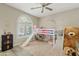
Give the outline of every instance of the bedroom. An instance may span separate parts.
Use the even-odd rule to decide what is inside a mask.
[[[1,50],[0,55],[4,56],[3,55],[7,56],[6,55],[10,56],[8,55],[24,56],[25,54],[25,56],[29,55],[38,56],[42,55],[43,56],[50,55],[48,56],[53,56],[55,55],[60,56],[64,55],[63,52],[63,39],[64,41],[63,33],[65,26],[71,26],[78,27],[79,25],[79,15],[78,17],[79,13],[79,3],[71,3],[73,4],[69,3],[49,3],[49,5],[44,7],[44,9],[45,10],[41,9],[43,8],[33,9],[33,7],[40,7],[44,4],[40,3],[9,3],[3,4],[5,3],[1,4],[0,2],[0,28],[1,26],[0,30],[0,43],[1,41],[2,40],[1,35],[2,35],[6,32],[11,32],[13,35],[13,46],[12,50],[8,50],[4,52],[2,52]],[[55,30],[57,34],[56,39],[57,39],[55,44],[55,39],[52,43],[52,41],[50,40],[46,42],[42,41],[43,42],[38,41],[31,41],[31,39],[34,39],[35,40],[35,37],[32,36],[32,34],[35,30],[35,34],[38,29],[47,30],[47,32],[51,30]],[[48,40],[51,35],[52,34],[44,33],[45,34],[48,36],[44,37]],[[52,9],[51,11],[47,9],[45,9],[47,7],[48,7]],[[2,45],[1,46],[1,42],[0,45],[0,49]],[[28,46],[26,45],[29,44]],[[50,51],[55,51],[53,52]],[[52,45],[53,42],[53,46]]]

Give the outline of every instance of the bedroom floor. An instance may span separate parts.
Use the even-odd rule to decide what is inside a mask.
[[[19,46],[17,46],[10,50],[8,50],[4,52],[0,52],[0,56],[63,56],[64,54],[63,55],[62,44],[59,42],[62,42],[61,38],[62,39],[61,37],[58,41],[57,39],[56,45],[55,43],[53,46],[47,42],[38,41],[34,41],[30,42],[31,43],[27,46],[23,48]]]
[[[63,56],[63,52],[61,48],[56,48],[50,44],[46,42],[36,41],[32,42],[31,41],[30,45],[25,48],[24,49],[28,51],[31,51],[29,52],[35,56]]]

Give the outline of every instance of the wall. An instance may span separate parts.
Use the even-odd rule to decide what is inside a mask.
[[[50,17],[46,18],[48,17],[40,19],[40,26],[39,24],[40,27],[51,28],[55,27],[56,23],[57,22],[52,19],[51,21]]]
[[[27,15],[31,17],[33,22],[33,23],[38,25],[38,19],[40,18],[35,17],[21,11],[11,7],[4,4],[0,4],[0,37],[4,32],[5,31],[9,31],[13,33],[14,37],[14,45],[16,45],[25,39],[16,39],[16,31],[17,25],[16,27],[17,23],[17,18],[22,15]],[[1,40],[1,39],[0,38],[0,40]]]
[[[52,23],[52,25],[53,26],[57,27],[58,30],[62,30],[65,26],[79,26],[79,8],[75,9],[67,11],[60,13],[55,14],[53,15],[47,16],[40,19],[40,26],[44,26],[46,27]],[[51,22],[51,23],[47,23],[50,22]],[[46,26],[44,25],[47,24]],[[42,24],[43,25],[41,25],[41,24]]]

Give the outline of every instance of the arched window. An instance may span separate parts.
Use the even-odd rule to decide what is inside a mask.
[[[30,17],[26,15],[23,15],[18,18],[17,27],[17,36],[20,37],[28,37],[32,32],[32,21]]]

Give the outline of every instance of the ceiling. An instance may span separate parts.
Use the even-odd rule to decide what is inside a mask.
[[[30,14],[34,16],[41,17],[42,17],[54,14],[61,12],[66,11],[77,8],[79,8],[79,3],[53,3],[47,6],[53,9],[53,11],[48,11],[50,10],[45,9],[44,13],[41,13],[41,8],[37,9],[31,10],[32,7],[36,7],[41,6],[40,3],[7,3],[7,5],[11,6],[18,9]]]

